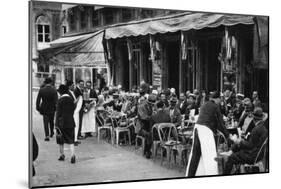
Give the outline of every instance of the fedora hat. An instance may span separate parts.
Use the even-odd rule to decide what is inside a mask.
[[[261,107],[256,107],[253,112],[254,119],[257,120],[262,120],[264,117],[265,116]]]

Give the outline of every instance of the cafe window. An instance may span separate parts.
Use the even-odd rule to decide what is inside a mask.
[[[80,25],[81,29],[85,29],[87,26],[87,13],[85,8],[81,8],[80,11]]]
[[[45,16],[39,16],[36,22],[37,30],[37,41],[42,43],[46,42],[50,42],[50,23],[47,17]]]
[[[99,25],[99,15],[97,11],[93,10],[92,17],[92,26],[95,27]]]
[[[133,16],[133,13],[131,9],[122,9],[122,21],[124,22],[132,20]]]
[[[106,25],[111,24],[113,24],[114,20],[114,16],[113,11],[112,9],[107,9],[109,10],[104,10],[104,15],[103,13],[104,17],[104,21]]]

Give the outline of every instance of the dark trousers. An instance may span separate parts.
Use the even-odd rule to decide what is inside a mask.
[[[187,174],[189,178],[190,177],[194,177],[196,173],[199,163],[201,155],[202,155],[201,150],[200,141],[198,136],[198,132],[196,128],[194,130],[194,137],[193,141],[192,152],[191,151],[192,155],[190,160],[190,166]]]
[[[44,114],[43,117],[44,129],[45,133],[45,137],[49,137],[51,133],[52,136],[54,133],[54,113],[49,113],[51,114]]]
[[[225,165],[224,172],[225,175],[230,174],[234,165],[243,164],[247,163],[251,164],[252,160],[251,162],[250,159],[246,157],[244,153],[241,151],[237,151],[239,152],[236,152],[229,156],[229,157]]]
[[[79,112],[79,123],[78,136],[81,136],[82,120],[83,118],[83,108],[81,108],[81,110]]]
[[[144,151],[145,155],[146,153],[151,154],[151,150],[153,142],[152,131],[151,133],[150,126],[150,122],[145,120],[142,120],[143,128],[139,131],[139,135],[144,137],[145,139],[145,144]]]

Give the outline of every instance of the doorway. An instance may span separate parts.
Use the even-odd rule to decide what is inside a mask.
[[[178,42],[169,42],[167,45],[167,54],[168,80],[168,88],[175,88],[177,94],[179,91],[179,76],[180,78],[179,69],[179,58],[180,46]]]

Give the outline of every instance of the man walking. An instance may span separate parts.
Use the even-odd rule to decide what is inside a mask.
[[[54,116],[56,108],[56,104],[58,99],[57,92],[53,86],[52,85],[52,79],[50,78],[46,78],[44,82],[45,84],[39,91],[36,102],[36,109],[42,116],[43,114],[43,120],[45,135],[45,141],[49,141],[49,137],[53,137],[54,133]]]

